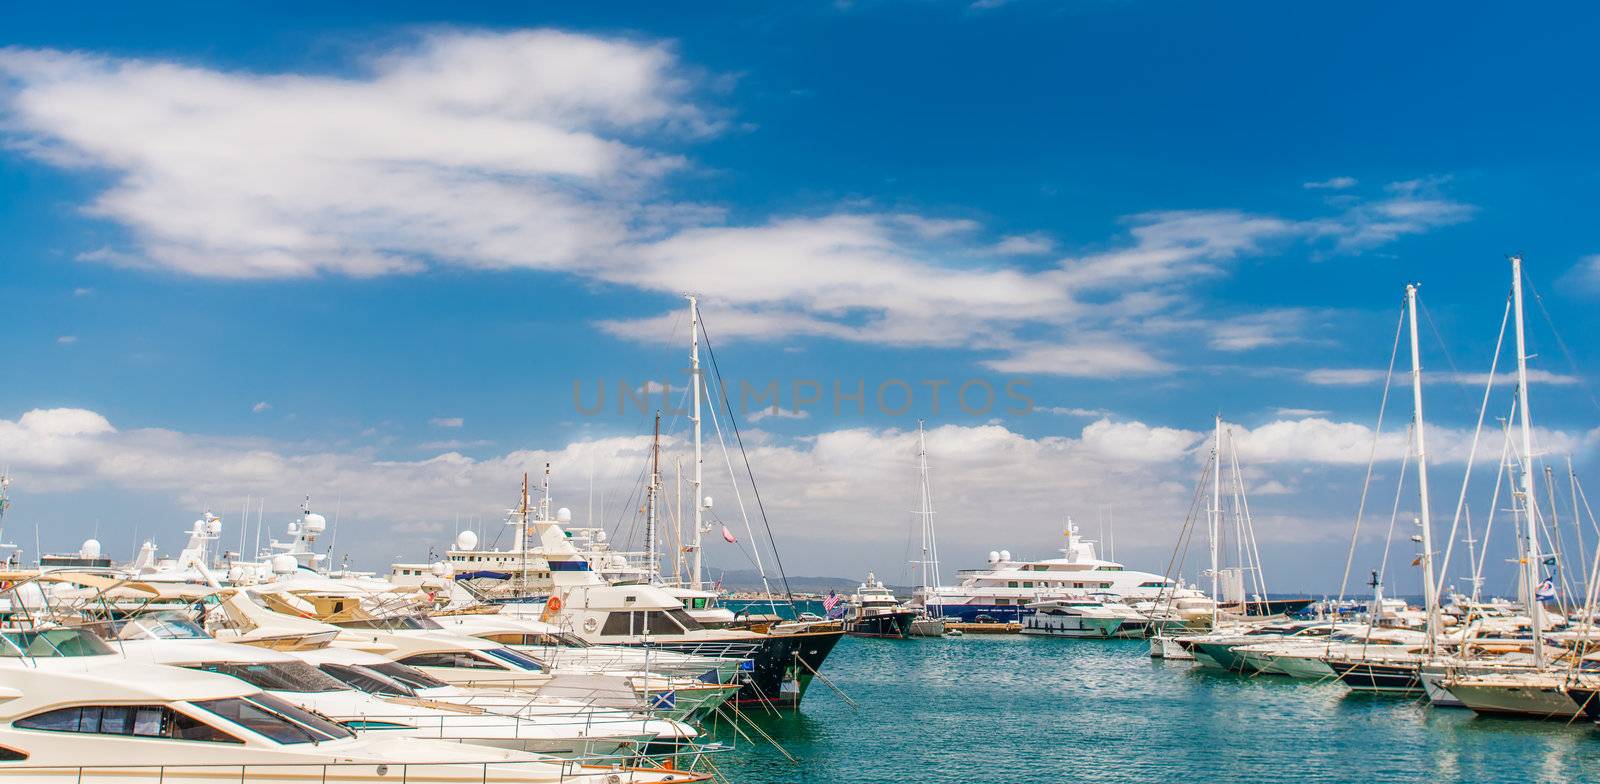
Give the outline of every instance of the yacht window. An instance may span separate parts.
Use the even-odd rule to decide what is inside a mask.
[[[601,631],[602,636],[626,636],[632,634],[630,622],[632,613],[624,612],[612,612],[607,617]]]
[[[17,728],[49,731],[116,735],[214,742],[241,743],[243,742],[193,718],[165,707],[157,706],[84,706],[53,710],[16,720],[12,725]]]
[[[396,662],[389,662],[367,666],[362,669],[369,669],[394,680],[413,689],[431,689],[449,687],[448,683],[407,665]]]
[[[393,679],[364,667],[326,663],[318,666],[320,670],[326,674],[355,689],[372,694],[407,696],[416,696],[412,688]]]
[[[1025,581],[1022,583],[1022,587],[1027,588],[1034,588],[1034,583],[1030,581]]]
[[[699,597],[691,599],[691,605],[693,609],[705,609],[707,605],[707,600],[703,597]]]
[[[28,755],[22,752],[12,749],[4,747],[0,747],[0,762],[24,761],[28,759]]]
[[[264,690],[303,693],[319,693],[348,690],[346,685],[306,663],[297,661],[270,663],[239,663],[217,662],[200,664],[190,668],[231,676]]]
[[[0,656],[13,657],[65,657],[110,655],[117,652],[104,641],[90,632],[75,628],[56,628],[54,629],[4,632],[2,636],[6,644],[0,647]]]
[[[445,652],[441,653],[418,654],[399,660],[403,664],[415,667],[428,667],[470,669],[486,669],[490,670],[503,669],[494,663],[476,657],[467,652]]]
[[[684,610],[673,609],[667,612],[685,631],[693,632],[701,630],[705,627],[696,620]]]
[[[312,743],[354,737],[353,732],[334,721],[298,707],[279,698],[266,694],[256,694],[246,698],[230,698],[194,702],[197,706],[249,729],[282,744]]]
[[[1017,581],[1009,581],[1007,587],[1015,588],[1019,586]]]
[[[542,665],[535,659],[507,648],[501,648],[485,649],[484,653],[508,663],[519,669],[534,671],[539,671],[543,669]]]

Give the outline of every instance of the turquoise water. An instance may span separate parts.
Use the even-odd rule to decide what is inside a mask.
[[[718,764],[735,784],[1007,782],[1269,782],[1563,782],[1600,781],[1600,729],[1587,722],[1570,724],[1478,718],[1466,710],[1431,709],[1414,701],[1349,694],[1340,683],[1314,684],[1265,676],[1249,678],[1194,669],[1189,662],[1150,661],[1144,641],[1096,641],[970,636],[961,639],[901,641],[845,638],[827,661],[823,673],[862,707],[856,712],[821,683],[813,683],[797,716],[761,716],[755,721],[802,761],[792,765],[766,745],[739,740],[737,750],[719,757]]]

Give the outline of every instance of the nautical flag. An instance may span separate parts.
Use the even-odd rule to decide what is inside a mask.
[[[737,543],[737,540],[725,524],[721,529],[722,536],[727,543]]]
[[[1535,594],[1535,598],[1539,601],[1548,601],[1556,598],[1556,590],[1552,580],[1546,579],[1538,585]]]
[[[830,594],[823,601],[823,608],[826,612],[830,612],[840,603],[841,599],[837,594],[836,590],[830,590]]]

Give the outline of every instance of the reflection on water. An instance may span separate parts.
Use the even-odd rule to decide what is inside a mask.
[[[1378,781],[1409,782],[1600,781],[1600,732],[1586,721],[1569,725],[1479,718],[1464,710],[1436,710],[1412,700],[1351,694],[1337,682],[1315,684],[1268,676],[1245,677],[1194,669],[1186,662],[1149,661],[1142,641],[1085,641],[973,636],[958,639],[897,641],[845,638],[828,660],[823,672],[862,706],[857,712],[820,683],[814,683],[799,716],[750,715],[803,763],[794,766],[761,742],[738,741],[738,750],[717,760],[735,784],[825,784],[1021,782],[1293,781],[1303,784]]]

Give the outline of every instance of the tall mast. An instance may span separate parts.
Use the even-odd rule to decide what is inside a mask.
[[[652,450],[651,477],[648,492],[648,509],[645,533],[645,548],[647,555],[647,565],[648,579],[654,581],[658,579],[656,553],[657,545],[656,541],[658,512],[658,494],[660,486],[660,468],[659,464],[660,448],[660,410],[655,414]]]
[[[919,489],[922,545],[921,569],[923,586],[931,591],[938,585],[939,578],[936,555],[933,549],[932,505],[929,481],[929,473],[923,421],[918,420]]]
[[[1214,419],[1213,480],[1213,490],[1212,509],[1209,542],[1213,608],[1212,613],[1212,629],[1216,628],[1218,621],[1220,601],[1219,589],[1218,538],[1220,533],[1221,503],[1220,489],[1221,473],[1220,467],[1221,453],[1221,437],[1222,419],[1219,412]]]
[[[676,498],[674,512],[674,535],[673,584],[681,586],[683,578],[683,486],[682,463],[681,454],[675,458],[675,482]]]
[[[1434,579],[1434,572],[1426,456],[1419,342],[1417,328],[1416,284],[1408,284],[1406,288],[1412,365],[1412,387],[1414,404],[1415,434],[1420,516],[1422,559],[1424,574],[1424,600],[1427,619],[1428,649],[1430,656],[1435,652],[1439,622],[1439,610]]]
[[[702,475],[703,463],[701,426],[702,388],[699,354],[699,321],[697,297],[690,295],[688,299],[690,307],[691,357],[690,370],[693,400],[691,417],[693,436],[693,470],[691,483],[693,492],[692,540],[691,590],[702,590],[703,479]]]
[[[1517,349],[1518,387],[1518,401],[1521,435],[1521,465],[1522,493],[1526,518],[1526,549],[1523,575],[1528,587],[1529,613],[1532,624],[1534,662],[1536,667],[1542,667],[1544,663],[1543,649],[1542,606],[1537,596],[1539,583],[1539,550],[1532,455],[1526,360],[1526,353],[1520,256],[1511,256]]]

